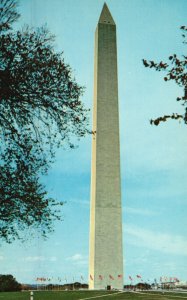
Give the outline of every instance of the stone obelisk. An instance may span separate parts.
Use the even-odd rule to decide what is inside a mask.
[[[117,67],[116,25],[106,4],[104,4],[95,33],[94,91],[93,124],[93,130],[95,133],[92,140],[92,160],[91,183],[91,201],[90,226],[89,289],[115,288],[119,289],[123,289],[123,262],[122,239],[122,222],[121,199],[120,174],[120,157],[119,134],[118,90]]]

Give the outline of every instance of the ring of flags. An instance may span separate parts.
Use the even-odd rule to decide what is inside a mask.
[[[52,281],[63,282],[61,281],[66,281],[67,284],[67,279],[65,276],[63,279],[59,277],[57,278],[50,277],[52,278],[44,277],[38,277],[34,280],[36,280],[36,282],[44,283],[48,283]],[[113,280],[118,279],[123,279],[123,275],[121,274],[116,275],[116,277],[110,274],[107,276],[103,276],[101,273],[99,276],[98,274],[98,279],[102,281],[102,280],[107,279]],[[160,283],[171,282],[176,283],[181,281],[176,277],[169,277],[163,276],[159,278]],[[139,274],[138,274],[133,277],[130,275],[129,274],[128,278],[131,282],[136,279],[136,278],[141,280],[142,282],[142,276]],[[94,281],[94,278],[91,273],[90,276],[90,280]],[[80,278],[82,282],[84,279],[82,275],[81,274]],[[157,283],[157,280],[155,279],[154,278],[154,282]],[[73,281],[76,278],[72,277]],[[148,281],[150,281],[149,279]]]
[[[109,279],[114,280],[115,280],[115,277],[113,275],[109,274],[108,277]],[[122,273],[121,275],[120,273],[118,276],[117,274],[117,279],[122,279],[123,277]],[[99,275],[98,278],[98,279],[103,280],[104,278],[104,276],[103,275]],[[93,282],[94,279],[92,275],[90,273],[90,280],[92,280]]]

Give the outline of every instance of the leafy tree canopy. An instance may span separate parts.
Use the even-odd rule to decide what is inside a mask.
[[[166,82],[171,80],[184,89],[184,96],[178,97],[177,96],[177,101],[181,101],[183,106],[185,107],[185,111],[183,115],[176,113],[171,114],[173,115],[165,115],[162,117],[160,117],[150,121],[150,123],[155,125],[159,125],[160,122],[164,122],[168,120],[169,119],[180,119],[184,120],[185,124],[187,124],[187,57],[186,55],[182,55],[182,57],[179,57],[175,54],[169,56],[168,61],[166,62],[160,61],[162,62],[157,63],[153,61],[148,61],[144,59],[143,58],[143,63],[145,67],[153,68],[157,71],[165,71],[166,73],[164,79]],[[182,37],[184,38],[183,44],[187,44],[186,38],[187,28],[186,26],[181,26],[182,33]]]
[[[10,1],[5,0],[1,0],[0,3],[0,32],[6,31],[10,29],[12,29],[12,23],[13,23],[18,19],[20,15],[17,10],[18,1],[16,0],[8,0]]]
[[[59,206],[63,204],[48,197],[44,187],[40,182],[40,174],[47,174],[50,164],[54,159],[56,148],[68,144],[72,149],[74,145],[71,141],[72,136],[81,137],[88,133],[88,123],[87,112],[80,99],[84,90],[73,77],[70,66],[63,60],[63,53],[56,53],[53,46],[54,36],[44,27],[33,29],[26,27],[16,32],[11,30],[11,25],[19,16],[16,10],[17,1],[9,0],[0,0],[0,5],[2,17],[0,21],[0,58],[1,62],[0,69],[0,137],[1,141],[0,156],[0,238],[8,242],[20,237],[20,230],[30,227],[42,228],[43,235],[52,230],[53,220],[60,219]]]
[[[15,278],[11,275],[0,275],[0,292],[7,292],[20,291],[21,289],[21,284],[18,283]]]

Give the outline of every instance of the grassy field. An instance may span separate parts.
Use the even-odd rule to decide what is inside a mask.
[[[61,300],[78,300],[89,299],[94,300],[92,299],[104,300],[108,299],[115,300],[143,300],[182,300],[187,299],[187,293],[181,293],[165,292],[164,294],[159,292],[132,292],[120,292],[122,293],[116,292],[94,291],[69,291],[49,292],[39,291],[34,293],[34,300]],[[0,300],[30,300],[30,292],[19,292],[17,293],[0,293]]]

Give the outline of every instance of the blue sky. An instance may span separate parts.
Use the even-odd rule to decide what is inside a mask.
[[[171,121],[162,124],[158,127],[150,126],[149,119],[174,112],[183,113],[183,107],[175,101],[176,97],[183,94],[183,90],[171,82],[166,83],[163,79],[164,74],[147,69],[142,65],[142,58],[151,59],[159,61],[174,53],[183,54],[185,50],[179,27],[186,24],[187,0],[108,0],[107,4],[117,25],[120,120],[121,160],[121,171],[123,215],[124,270],[126,283],[130,274],[133,278],[136,274],[141,274],[144,280],[153,280],[161,276],[176,277],[182,280],[187,280],[187,167],[187,129],[185,125],[176,121]],[[55,233],[45,242],[36,231],[34,239],[28,239],[25,243],[15,242],[10,245],[0,244],[0,269],[2,274],[11,273],[21,282],[32,283],[36,277],[53,277],[54,282],[59,277],[63,279],[80,281],[81,274],[87,282],[88,272],[89,225],[90,180],[91,152],[91,137],[86,137],[79,142],[79,147],[74,150],[58,150],[55,162],[51,168],[47,177],[43,178],[50,196],[66,202],[62,210],[63,222],[55,224]],[[57,50],[63,50],[65,59],[71,66],[78,82],[87,88],[82,99],[87,107],[92,107],[93,89],[93,73],[94,33],[103,4],[102,0],[20,0],[20,8],[21,17],[17,27],[27,24],[34,26],[47,25],[51,32],[56,35],[55,46]],[[26,232],[26,237],[30,237],[30,232]]]

